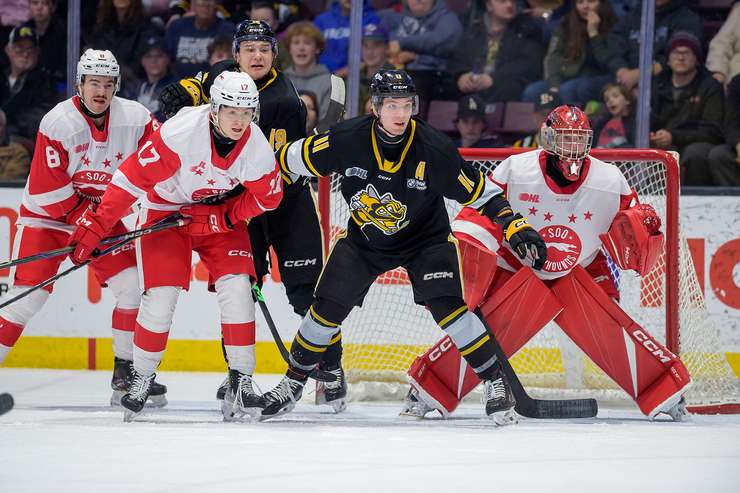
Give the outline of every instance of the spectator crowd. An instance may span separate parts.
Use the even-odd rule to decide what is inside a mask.
[[[581,106],[592,120],[595,147],[634,147],[638,98],[641,1],[635,0],[363,0],[360,111],[369,112],[367,82],[379,68],[405,68],[413,78],[420,96],[420,117],[446,122],[445,128],[461,147],[537,146],[537,129],[546,113],[561,103]],[[220,0],[86,0],[81,17],[81,48],[111,49],[123,69],[120,96],[141,102],[160,120],[159,93],[169,83],[195,74],[232,55],[232,38],[236,25],[244,19],[265,20],[279,35],[277,65],[292,81],[308,108],[309,127],[327,111],[332,74],[347,77],[351,0]],[[679,151],[683,186],[740,186],[740,3],[731,1],[656,0],[649,147]],[[26,179],[35,135],[42,116],[67,95],[66,70],[71,62],[66,56],[66,0],[6,0],[0,3],[0,70],[0,180]]]

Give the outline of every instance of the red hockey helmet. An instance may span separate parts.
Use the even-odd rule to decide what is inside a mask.
[[[567,179],[574,181],[579,178],[583,160],[591,149],[593,134],[588,117],[577,107],[570,105],[562,105],[552,110],[544,121],[540,130],[540,138],[543,149],[548,153],[558,157],[558,167]]]

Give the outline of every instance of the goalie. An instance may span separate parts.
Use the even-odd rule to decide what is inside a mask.
[[[542,269],[534,271],[520,261],[501,239],[501,228],[476,210],[466,206],[451,226],[460,243],[465,286],[465,299],[470,309],[479,308],[507,356],[512,356],[552,320],[611,378],[634,399],[643,413],[651,418],[663,412],[678,420],[686,413],[683,395],[692,381],[681,360],[657,341],[617,306],[618,292],[613,282],[602,246],[619,268],[645,275],[653,268],[663,247],[663,235],[659,232],[660,220],[651,205],[632,204],[636,197],[618,168],[588,156],[593,135],[587,117],[579,108],[561,105],[550,113],[541,127],[541,149],[509,157],[492,172],[491,179],[504,190],[513,209],[527,211],[533,226],[548,244],[547,259]],[[479,382],[446,336],[412,364],[408,372],[411,385],[402,414],[421,418],[435,409],[446,417]]]

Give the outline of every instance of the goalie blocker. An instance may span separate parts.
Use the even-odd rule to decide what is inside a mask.
[[[553,321],[614,381],[634,399],[643,413],[651,418],[674,407],[691,383],[688,371],[680,360],[627,315],[606,293],[615,294],[610,278],[603,276],[606,264],[603,256],[592,263],[587,270],[578,266],[565,276],[553,281],[542,282],[528,267],[513,273],[496,267],[496,255],[479,247],[464,234],[458,235],[466,283],[465,297],[472,311],[480,302],[480,310],[507,357],[511,357],[548,323]],[[444,337],[413,363],[408,371],[408,379],[425,402],[436,409],[445,417],[455,410],[462,399],[479,384],[479,379],[461,357],[449,337]],[[649,266],[650,250],[640,250],[645,256],[633,255],[641,260],[633,265]],[[597,283],[594,278],[608,280]]]

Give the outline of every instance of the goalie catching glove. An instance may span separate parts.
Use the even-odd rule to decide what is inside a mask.
[[[509,244],[512,250],[523,260],[530,254],[532,261],[532,267],[536,270],[542,270],[547,257],[547,248],[546,244],[537,231],[528,223],[527,219],[518,213],[514,214],[510,209],[505,209],[496,217],[496,222],[501,225],[505,239]]]
[[[662,222],[653,207],[647,204],[639,204],[634,207],[617,213],[607,233],[599,235],[605,250],[621,270],[634,270],[641,276],[646,274],[652,270],[663,250],[664,236],[659,230]]]

